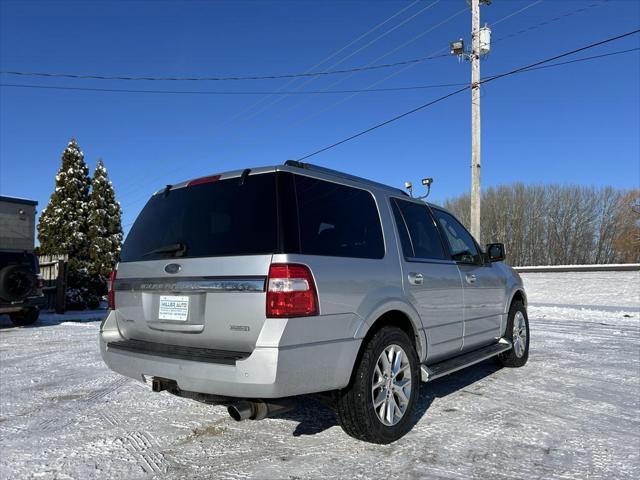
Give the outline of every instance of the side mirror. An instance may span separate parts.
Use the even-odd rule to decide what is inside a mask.
[[[505,261],[505,248],[503,243],[493,243],[486,245],[486,254],[488,261],[493,262]]]

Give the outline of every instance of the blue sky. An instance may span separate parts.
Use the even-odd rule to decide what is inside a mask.
[[[0,1],[0,70],[159,76],[264,75],[306,71],[405,7],[404,11],[313,70],[392,62],[438,53],[456,38],[469,36],[470,16],[464,0],[418,1],[253,1],[223,2],[114,2]],[[383,93],[294,95],[285,96],[116,93],[1,87],[0,92],[0,194],[34,198],[43,209],[52,191],[62,151],[72,136],[77,138],[91,169],[103,158],[123,208],[125,225],[133,221],[150,193],[165,184],[220,171],[277,163],[296,158],[451,91],[451,87]],[[640,187],[640,56],[637,52],[513,76],[482,87],[482,187],[512,182],[605,185],[627,188]],[[399,186],[429,175],[435,178],[432,197],[436,202],[468,191],[470,182],[470,98],[467,92],[313,158],[312,162]],[[495,43],[490,56],[482,61],[482,74],[500,73],[640,26],[640,1],[496,0],[482,8],[482,21],[492,26],[494,40],[582,8],[587,9]],[[0,76],[1,83],[124,89],[257,91],[354,89],[468,82],[470,66],[447,56],[412,66],[296,81],[284,80],[220,82],[134,82]],[[584,53],[590,55],[640,46],[638,35]]]

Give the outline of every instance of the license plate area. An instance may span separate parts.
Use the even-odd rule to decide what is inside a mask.
[[[189,296],[165,295],[161,295],[159,301],[159,306],[158,319],[161,320],[186,321],[189,313]]]

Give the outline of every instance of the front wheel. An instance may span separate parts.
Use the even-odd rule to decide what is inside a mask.
[[[513,303],[509,311],[505,335],[505,338],[511,342],[513,346],[511,350],[499,355],[498,359],[501,364],[506,367],[520,367],[525,365],[528,359],[530,338],[529,337],[529,326],[527,313],[524,304],[518,301]]]
[[[373,443],[386,444],[396,441],[411,429],[420,383],[418,359],[412,342],[404,331],[396,327],[382,327],[368,342],[355,369],[352,381],[348,387],[339,392],[336,409],[340,425],[346,433],[355,438]]]

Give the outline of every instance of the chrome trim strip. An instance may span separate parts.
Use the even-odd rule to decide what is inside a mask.
[[[146,323],[150,329],[162,331],[168,331],[188,333],[201,333],[204,329],[204,324],[187,324],[171,323],[159,321],[150,321]]]
[[[452,260],[431,259],[427,259],[412,257],[405,257],[405,261],[409,263],[414,263],[435,264],[439,264],[456,265],[456,262]]]
[[[114,287],[116,291],[168,292],[182,292],[189,293],[204,292],[209,293],[232,292],[265,292],[266,277],[179,277],[177,278],[130,278],[116,279]]]

